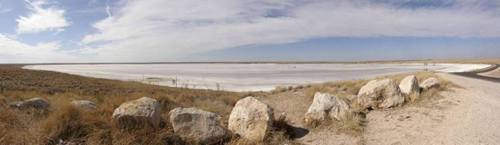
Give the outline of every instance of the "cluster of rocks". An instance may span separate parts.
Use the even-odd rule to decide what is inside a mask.
[[[439,80],[435,78],[429,78],[419,85],[418,80],[414,75],[406,76],[398,85],[393,79],[388,79],[374,80],[370,81],[360,89],[357,95],[350,100],[345,100],[336,96],[317,92],[314,96],[313,102],[305,115],[304,120],[306,124],[315,124],[327,120],[327,119],[342,120],[346,118],[354,112],[353,107],[358,110],[375,109],[384,109],[403,105],[404,102],[417,100],[421,91],[430,89],[430,88],[439,86]]]
[[[224,140],[232,134],[234,134],[251,141],[263,141],[269,134],[273,127],[274,118],[273,109],[268,105],[260,101],[253,97],[247,97],[237,101],[229,117],[227,128],[222,125],[220,116],[214,113],[195,108],[175,108],[169,112],[169,120],[175,133],[185,140],[199,144],[217,144]],[[353,106],[363,109],[367,109],[388,108],[402,105],[406,100],[412,100],[410,96],[418,96],[421,90],[426,90],[439,85],[439,81],[435,78],[429,78],[419,85],[416,76],[407,76],[398,85],[392,79],[373,80],[369,82],[361,88],[357,96],[349,100],[344,99],[333,95],[317,92],[314,96],[313,102],[305,115],[305,122],[308,123],[320,122],[328,119],[343,120],[353,113]],[[112,118],[116,125],[123,128],[132,128],[149,126],[155,128],[160,127],[161,119],[161,105],[157,100],[147,97],[143,97],[138,99],[126,102],[122,104],[113,111]],[[46,100],[37,97],[28,100],[9,103],[11,107],[23,110],[26,109],[47,109],[51,106]],[[96,103],[86,100],[76,100],[71,102],[72,105],[83,110],[96,110]]]
[[[270,132],[273,126],[274,116],[272,108],[253,97],[247,97],[238,101],[234,107],[230,115],[227,129],[220,122],[221,116],[214,113],[195,108],[185,108],[179,107],[174,109],[169,112],[169,120],[173,128],[175,133],[185,140],[199,144],[216,144],[228,138],[232,133],[251,141],[261,141],[265,139]],[[138,99],[122,103],[120,106],[115,109],[112,115],[112,120],[118,127],[125,128],[130,128],[151,127],[156,128],[160,127],[161,119],[161,104],[155,99],[147,97],[143,97]],[[49,109],[50,105],[48,101],[38,97],[23,101],[13,102],[8,105],[13,108],[23,110],[28,109],[45,110]],[[96,110],[96,103],[86,100],[74,100],[70,104],[83,110]]]
[[[274,119],[274,117],[272,108],[253,97],[246,97],[246,98],[239,100],[234,107],[230,115],[227,130],[221,123],[220,116],[214,113],[195,108],[185,108],[179,107],[174,109],[169,112],[169,120],[172,125],[175,134],[179,135],[182,139],[199,144],[215,144],[225,140],[231,134],[235,134],[251,141],[260,141],[264,140],[271,130]],[[123,103],[114,112],[112,118],[119,126],[124,127],[147,125],[154,127],[159,127],[161,115],[161,109],[159,104],[155,99],[144,97],[139,99]]]

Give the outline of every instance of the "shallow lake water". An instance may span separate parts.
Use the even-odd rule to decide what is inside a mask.
[[[277,64],[273,63],[241,64],[200,63],[186,64],[99,64],[65,65],[32,65],[23,67],[27,69],[44,70],[60,72],[91,77],[112,79],[130,81],[138,81],[146,83],[177,87],[184,87],[200,89],[207,89],[237,91],[266,91],[271,90],[278,86],[288,86],[309,84],[340,80],[363,79],[370,78],[378,76],[410,72],[426,70],[430,70],[446,72],[455,72],[468,71],[488,67],[488,65],[472,64],[434,64],[426,65],[418,63],[398,64]]]

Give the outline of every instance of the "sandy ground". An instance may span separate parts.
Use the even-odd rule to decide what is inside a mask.
[[[379,145],[403,145],[410,144],[425,145],[432,144],[437,145],[441,144],[448,145],[492,145],[500,143],[500,113],[496,112],[500,109],[500,83],[497,83],[447,74],[439,74],[440,76],[457,84],[462,87],[449,92],[442,92],[444,97],[433,102],[433,103],[421,106],[408,106],[394,109],[373,111],[367,114],[367,120],[362,137],[356,137],[330,131],[326,129],[316,129],[307,131],[303,131],[304,135],[298,136],[296,140],[301,143],[313,145],[343,145],[356,144]],[[265,98],[260,98],[274,108],[276,113],[286,112],[288,120],[290,120],[295,127],[302,128],[302,118],[309,105],[312,100],[306,97],[300,91],[295,93],[287,94]]]
[[[500,78],[500,68],[499,68],[495,69],[495,70],[483,73],[480,73],[479,75],[491,77],[496,78]]]
[[[500,84],[486,81],[445,74],[439,74],[444,78],[449,80],[463,87],[463,89],[456,89],[455,92],[446,92],[442,95],[446,96],[434,104],[427,107],[406,107],[398,110],[382,111],[373,111],[368,114],[368,122],[364,138],[366,144],[374,145],[401,144],[464,144],[462,145],[479,144],[491,145],[500,143],[500,114],[495,111],[500,110],[500,94],[498,88],[500,88]]]

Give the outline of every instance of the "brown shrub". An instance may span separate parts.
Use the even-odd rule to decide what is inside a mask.
[[[16,110],[11,109],[3,103],[1,103],[0,108],[0,144],[18,145],[31,144],[37,144],[41,141],[38,140],[40,133],[36,127],[38,122],[39,118],[32,115],[27,112]]]
[[[46,139],[45,144],[57,144],[61,140],[66,141],[77,142],[79,143],[84,141],[88,134],[90,134],[93,130],[92,131],[93,126],[90,124],[93,123],[86,120],[84,120],[82,112],[76,108],[69,105],[64,107],[60,108],[46,119],[41,122],[42,134],[47,136],[43,139]]]

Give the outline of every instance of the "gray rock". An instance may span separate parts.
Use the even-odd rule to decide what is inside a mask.
[[[330,119],[341,120],[345,119],[350,112],[350,106],[343,100],[335,96],[328,94],[321,93],[317,92],[318,93],[315,93],[313,101],[305,115],[305,123],[308,124],[312,124],[324,121],[327,119]]]
[[[10,107],[22,110],[29,109],[45,110],[49,108],[50,106],[50,104],[44,99],[37,97],[23,101],[19,101],[10,103],[9,104]]]
[[[385,79],[381,80],[373,80],[371,81],[361,88],[355,100],[356,105],[362,109],[373,108],[373,109],[380,108],[388,108],[402,105],[404,102],[404,97],[402,96],[398,87],[393,80],[389,79]]]
[[[220,125],[220,116],[214,113],[205,111],[195,108],[176,108],[170,111],[170,121],[173,127],[175,133],[185,140],[193,141],[197,144],[213,144],[218,143],[225,139],[228,135],[227,130]]]
[[[112,115],[112,119],[122,128],[134,128],[143,127],[146,125],[148,125],[155,128],[159,127],[161,119],[161,107],[158,101],[154,99],[147,97],[142,97],[142,98],[135,100],[123,103],[119,107],[115,109]]]
[[[439,80],[436,78],[430,77],[432,78],[429,78],[423,81],[423,83],[419,86],[423,89],[426,90],[434,87],[438,87],[440,84]]]
[[[88,111],[94,110],[98,109],[97,108],[95,103],[91,101],[87,100],[75,100],[71,102],[72,105],[78,108],[85,110],[90,110]]]
[[[228,125],[229,130],[236,134],[240,135],[242,137],[252,141],[263,141],[267,136],[271,130],[274,119],[273,109],[267,105],[252,97],[246,97],[246,98],[239,100],[234,107],[231,113],[229,118]]]

